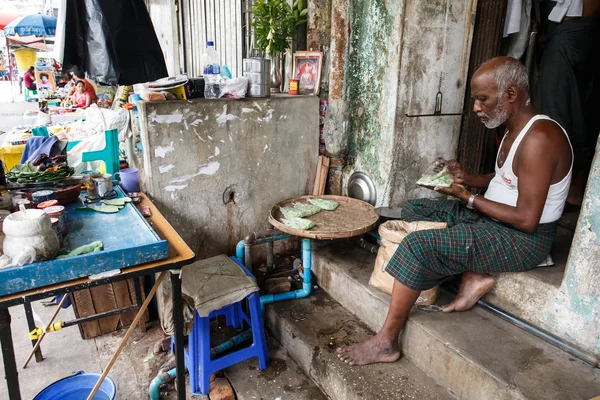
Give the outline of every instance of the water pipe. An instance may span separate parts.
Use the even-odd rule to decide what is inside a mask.
[[[285,239],[292,237],[292,235],[282,233],[281,231],[275,229],[271,229],[264,232],[251,232],[244,240],[244,245],[243,264],[253,273],[252,246],[268,243],[267,252],[267,270],[271,270],[274,263],[274,258],[272,242]],[[240,258],[237,253],[238,248],[236,246],[236,256],[239,260]]]
[[[300,298],[307,297],[311,292],[312,287],[311,280],[312,252],[310,239],[302,239],[302,257],[304,272],[301,276],[303,277],[303,285],[302,289],[294,290],[296,291],[274,294],[267,294],[260,297],[261,309],[265,310],[263,305],[279,301]]]
[[[249,329],[210,349],[212,359],[213,358],[235,346],[244,342],[252,338],[252,330]],[[176,377],[176,368],[174,368],[156,376],[152,381],[149,387],[150,400],[159,400],[160,396],[160,386],[172,380]]]
[[[176,367],[170,370],[162,373],[156,376],[152,381],[149,387],[149,394],[150,400],[160,400],[160,386],[176,378]]]

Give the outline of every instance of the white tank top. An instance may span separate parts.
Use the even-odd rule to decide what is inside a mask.
[[[532,117],[516,138],[502,167],[498,167],[498,157],[497,155],[495,166],[495,175],[489,185],[484,197],[489,200],[515,207],[517,203],[518,195],[518,178],[513,171],[512,167],[515,154],[521,142],[528,132],[534,122],[541,119],[549,120],[554,122],[561,127],[571,147],[572,157],[572,162],[568,173],[561,181],[550,186],[542,214],[539,223],[543,224],[556,221],[561,217],[566,201],[571,180],[573,164],[573,152],[572,147],[565,130],[558,123],[547,116],[542,114]],[[501,144],[501,147],[504,141],[504,137]]]

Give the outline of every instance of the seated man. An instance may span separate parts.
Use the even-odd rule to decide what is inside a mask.
[[[33,91],[37,90],[37,87],[35,81],[36,80],[34,72],[35,70],[33,66],[29,66],[31,67],[24,73],[23,80],[24,83],[26,88]]]
[[[500,57],[486,62],[475,73],[471,82],[471,92],[474,99],[474,110],[486,127],[493,129],[506,122],[506,132],[498,153],[495,173],[487,175],[473,175],[466,172],[454,161],[447,163],[455,183],[449,188],[435,188],[440,192],[461,200],[438,201],[423,199],[407,203],[402,212],[402,219],[409,221],[425,220],[448,222],[448,229],[420,231],[409,234],[401,243],[385,270],[395,278],[389,311],[383,327],[374,337],[353,346],[339,348],[337,352],[340,359],[351,365],[363,365],[378,362],[393,362],[400,358],[398,337],[410,311],[421,291],[432,288],[451,276],[463,274],[461,287],[455,301],[442,310],[447,312],[467,310],[474,306],[478,299],[493,288],[495,281],[489,273],[526,271],[534,268],[548,255],[555,235],[557,223],[565,204],[572,173],[573,155],[566,132],[556,122],[538,112],[530,103],[528,93],[528,78],[524,66],[514,58]],[[487,190],[484,196],[475,195],[466,190],[464,185]]]

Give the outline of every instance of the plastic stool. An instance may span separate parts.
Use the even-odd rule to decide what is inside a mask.
[[[112,175],[120,170],[120,166],[118,136],[118,130],[116,129],[105,131],[105,148],[99,151],[83,152],[82,155],[82,162],[99,161],[104,161],[106,170],[106,173]]]
[[[37,98],[33,96],[37,96],[37,92],[36,90],[32,90],[25,88],[23,92],[24,94],[24,98],[25,102],[36,101],[37,101]]]
[[[263,319],[261,311],[259,292],[255,291],[249,295],[243,300],[214,311],[207,317],[200,317],[196,311],[193,328],[188,338],[188,350],[184,355],[185,363],[190,375],[190,390],[197,395],[206,395],[210,390],[210,376],[215,372],[253,357],[258,357],[261,371],[266,369],[268,364],[268,352]],[[249,347],[235,351],[222,357],[211,359],[210,334],[210,322],[211,318],[220,315],[225,315],[228,325],[242,327],[245,321],[252,331],[252,343]],[[235,257],[230,258],[249,276],[254,277],[246,268],[239,263]],[[244,300],[248,302],[250,316],[246,315],[241,307]]]

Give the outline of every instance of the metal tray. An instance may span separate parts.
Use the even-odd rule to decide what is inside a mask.
[[[66,206],[69,234],[66,241],[65,250],[72,250],[83,245],[99,240],[104,243],[104,251],[64,259],[47,261],[23,266],[12,267],[0,270],[0,296],[12,294],[57,283],[84,277],[106,271],[123,268],[168,258],[168,243],[157,235],[134,205],[130,203],[117,213],[109,214],[77,210],[77,208],[84,207],[83,193],[78,200]],[[120,198],[125,196],[120,188],[116,188]]]

